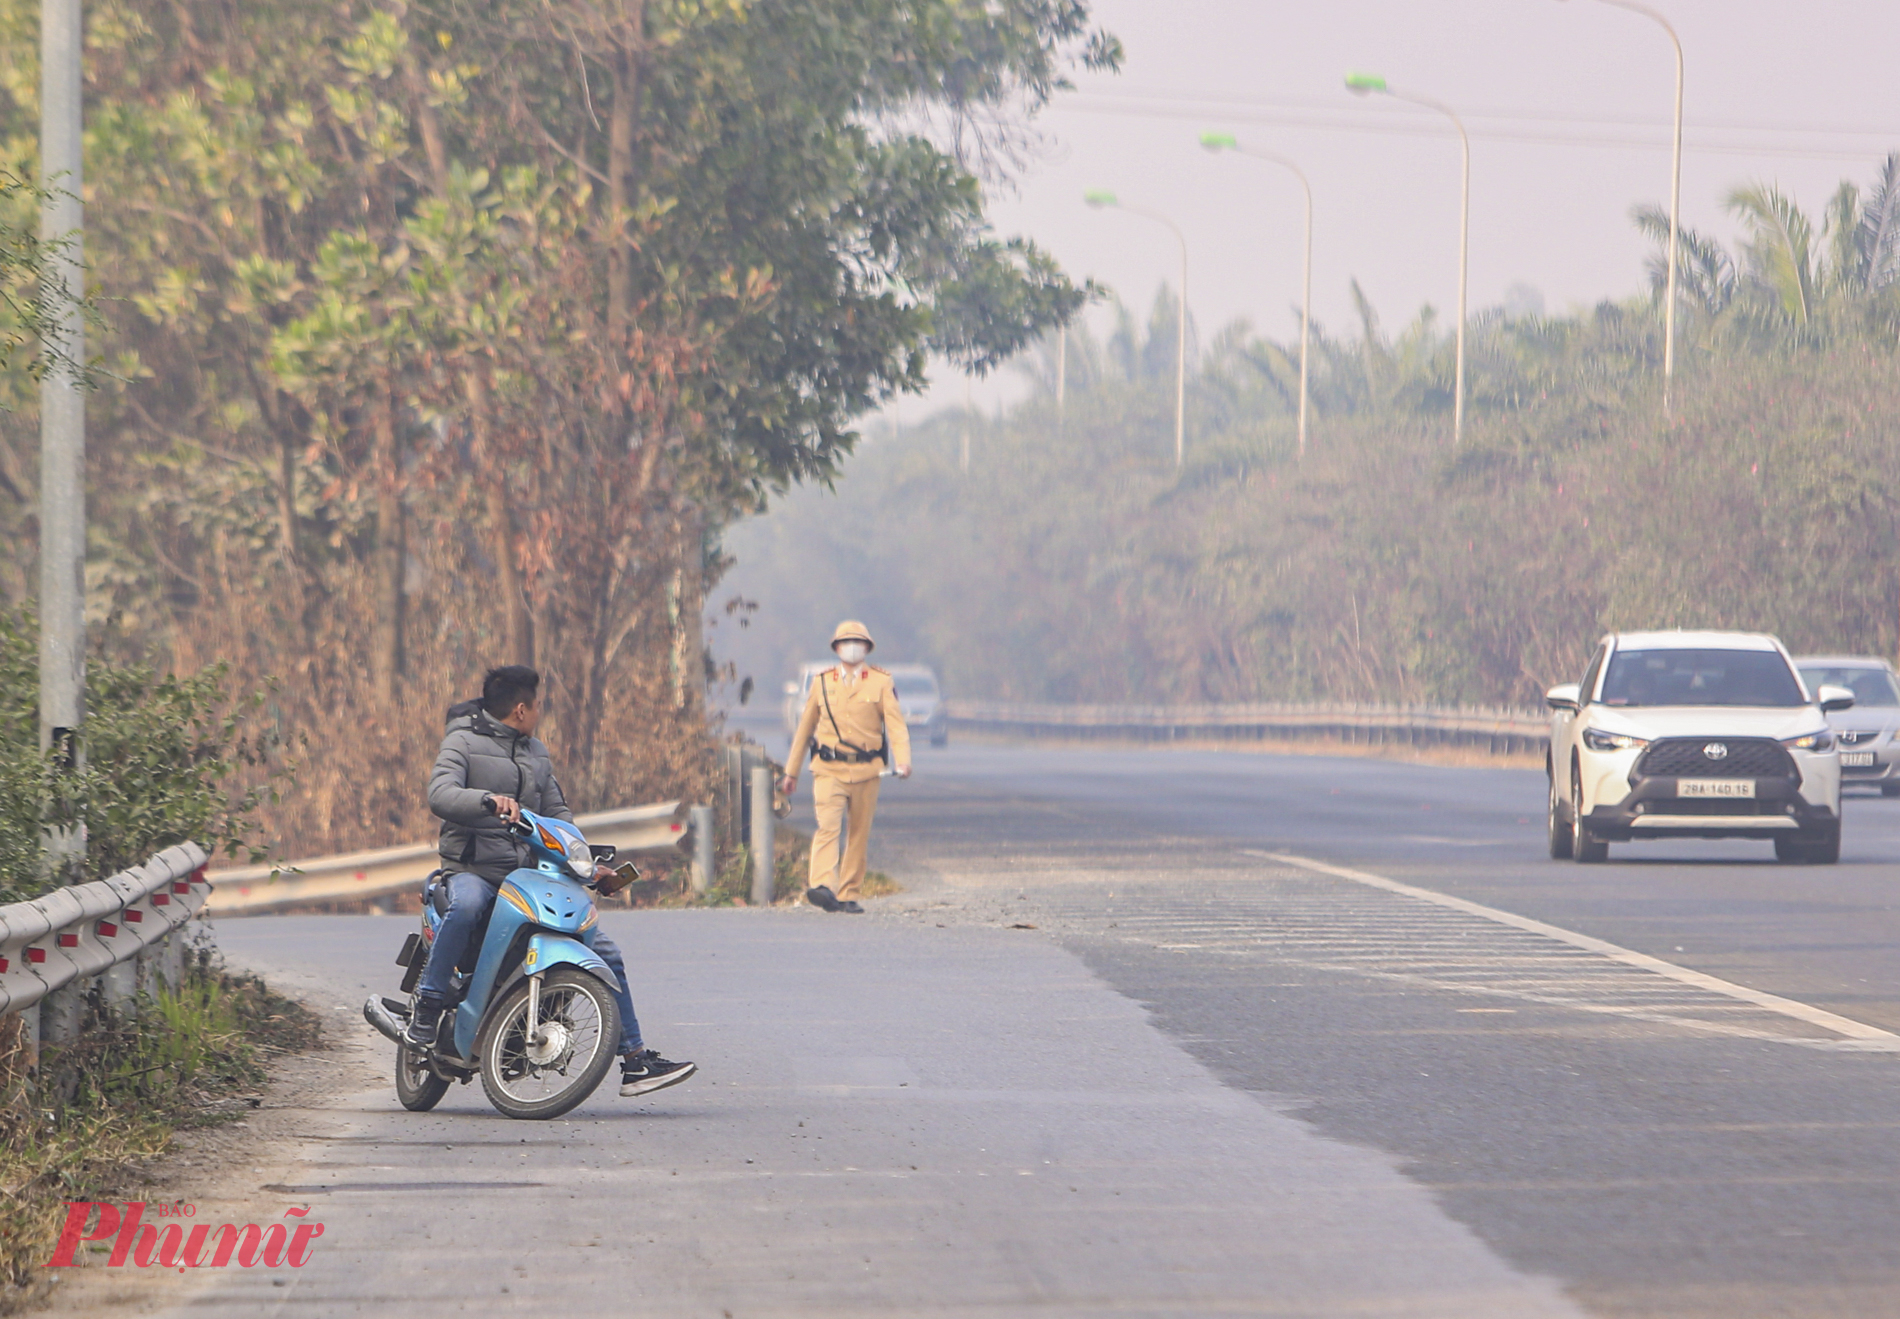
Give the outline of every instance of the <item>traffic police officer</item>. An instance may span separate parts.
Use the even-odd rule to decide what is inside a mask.
[[[827,911],[863,912],[856,899],[866,868],[869,835],[879,792],[881,771],[887,763],[899,778],[908,778],[911,769],[908,729],[889,673],[865,662],[875,643],[865,625],[849,619],[836,627],[831,644],[841,663],[814,678],[788,757],[781,789],[788,796],[793,792],[808,748],[812,752],[813,794],[818,827],[811,846],[807,900]],[[844,834],[842,865],[839,858],[840,832]]]

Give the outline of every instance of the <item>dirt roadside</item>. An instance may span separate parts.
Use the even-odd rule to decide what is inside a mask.
[[[325,1046],[316,1050],[278,1057],[258,1107],[238,1122],[177,1133],[175,1150],[134,1173],[120,1201],[144,1198],[150,1204],[187,1204],[196,1209],[189,1223],[268,1223],[282,1221],[286,1209],[309,1201],[297,1201],[263,1188],[307,1182],[309,1165],[323,1162],[328,1144],[348,1132],[354,1105],[335,1103],[340,1096],[390,1089],[388,1047],[361,1022],[360,1005],[337,1004],[334,994],[293,973],[244,967],[266,977],[274,989],[301,1002],[326,1024]],[[63,1271],[32,1313],[98,1317],[153,1314],[171,1310],[214,1281],[221,1269],[106,1268],[97,1254],[84,1267]],[[314,1207],[311,1220],[321,1219],[321,1207]]]

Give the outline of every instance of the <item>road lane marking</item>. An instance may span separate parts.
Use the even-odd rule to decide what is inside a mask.
[[[1811,1006],[1684,967],[1594,937],[1475,902],[1376,875],[1293,854],[1241,848],[1245,854],[1401,895],[1559,942],[1593,955],[1838,1034],[1844,1039],[1832,1041],[1789,1038],[1787,1042],[1846,1051],[1900,1052],[1900,1035]],[[1625,1005],[1601,1004],[1594,1009],[1642,1016],[1642,1010]],[[1617,984],[1619,994],[1642,993],[1640,986]],[[1497,965],[1494,959],[1483,964],[1471,963],[1474,973]],[[1729,1032],[1761,1036],[1760,1032],[1729,1028]],[[1540,1001],[1554,1001],[1534,994],[1525,994]]]

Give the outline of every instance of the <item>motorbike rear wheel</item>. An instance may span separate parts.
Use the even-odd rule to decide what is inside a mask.
[[[449,1081],[439,1076],[427,1065],[426,1061],[407,1046],[399,1044],[397,1048],[396,1069],[396,1089],[399,1100],[406,1110],[417,1112],[430,1111],[449,1090]]]
[[[512,988],[487,1023],[478,1051],[484,1093],[497,1110],[511,1118],[548,1119],[564,1114],[588,1098],[600,1084],[614,1061],[621,1027],[618,1007],[606,984],[593,974],[572,966],[559,966],[545,974],[539,995],[539,1041],[529,1041],[527,1017],[529,986],[525,979]]]

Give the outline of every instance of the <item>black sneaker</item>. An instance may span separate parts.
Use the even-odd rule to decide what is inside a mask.
[[[651,1048],[623,1059],[621,1096],[630,1097],[649,1093],[683,1082],[697,1071],[696,1064],[691,1062],[675,1062],[664,1059]]]
[[[828,912],[834,912],[839,910],[840,905],[832,890],[828,886],[820,885],[807,890],[806,897],[808,902]]]
[[[442,1007],[423,1004],[419,1002],[416,1006],[414,1014],[404,1033],[404,1043],[420,1052],[426,1053],[433,1050],[437,1042],[441,1018],[444,1011]]]
[[[862,906],[854,900],[843,900],[838,903],[835,910],[840,912],[852,914],[863,914],[864,910]]]

